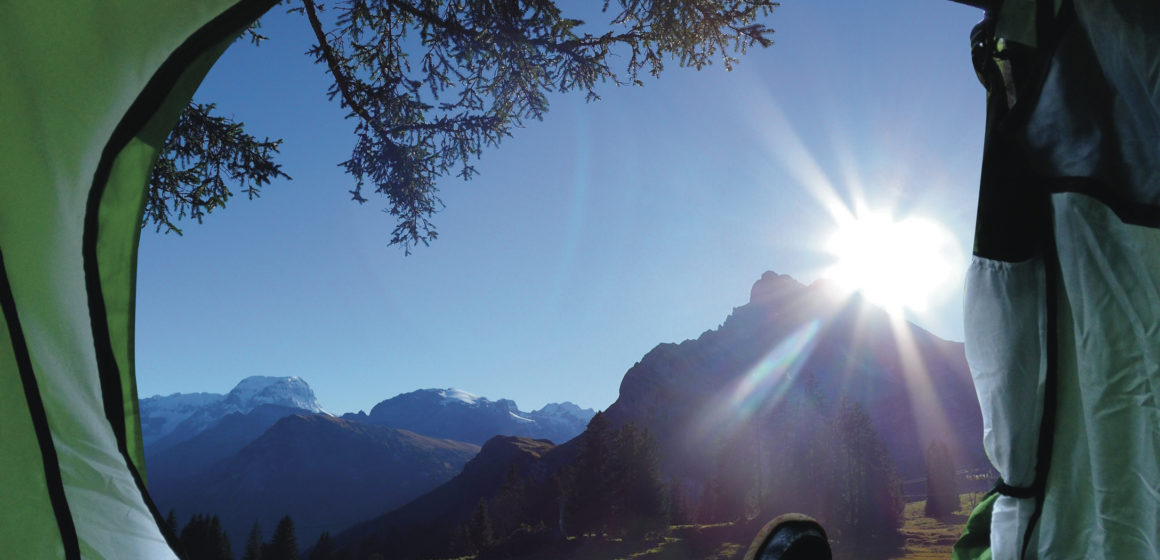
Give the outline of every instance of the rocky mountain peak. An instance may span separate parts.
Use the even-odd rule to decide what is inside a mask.
[[[325,412],[317,400],[312,390],[304,380],[296,376],[287,377],[251,376],[242,380],[225,396],[224,403],[228,406],[236,407],[236,412],[248,412],[261,404],[271,404],[306,410],[317,413]]]
[[[422,389],[393,397],[376,404],[367,416],[347,415],[350,419],[407,430],[428,435],[481,444],[496,435],[521,436],[558,442],[566,441],[582,431],[594,412],[577,407],[571,403],[556,405],[529,413],[521,411],[513,400],[505,399],[492,400],[460,389]]]
[[[144,443],[154,451],[177,444],[195,436],[231,414],[247,414],[262,406],[272,406],[309,412],[326,414],[306,381],[298,377],[251,376],[242,380],[227,394],[206,393],[161,395],[139,400]]]
[[[804,291],[806,287],[790,276],[781,274],[771,271],[766,271],[754,284],[751,289],[749,303],[760,305],[773,303]]]
[[[735,308],[721,326],[678,344],[659,344],[624,374],[617,402],[610,406],[606,415],[615,427],[631,421],[651,429],[660,442],[662,458],[678,464],[689,462],[682,449],[699,447],[731,423],[743,421],[739,411],[767,409],[814,394],[832,406],[846,398],[864,406],[905,476],[922,470],[922,443],[937,438],[948,442],[961,465],[980,461],[976,439],[981,420],[961,344],[944,341],[915,325],[892,321],[887,314],[860,297],[846,295],[823,281],[806,286],[788,276],[766,271],[753,286],[748,304]],[[908,379],[922,379],[931,387],[928,395],[908,392]]]

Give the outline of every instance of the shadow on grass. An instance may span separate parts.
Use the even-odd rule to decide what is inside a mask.
[[[666,537],[642,541],[609,540],[590,538],[570,538],[566,540],[543,540],[522,550],[493,550],[479,556],[479,560],[518,558],[524,560],[740,560],[767,519],[754,519],[747,522],[673,526]],[[852,542],[832,541],[834,560],[944,560],[950,557],[950,549],[961,533],[968,504],[964,501],[962,510],[941,519],[931,519],[922,515],[923,501],[906,505],[900,538],[891,542]]]

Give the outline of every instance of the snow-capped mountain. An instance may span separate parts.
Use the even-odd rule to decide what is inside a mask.
[[[305,381],[298,377],[283,377],[254,376],[243,379],[226,395],[209,393],[177,394],[140,399],[139,404],[145,445],[156,451],[188,439],[210,427],[228,415],[236,413],[246,414],[262,405],[273,405],[313,413],[326,413]]]
[[[715,487],[738,471],[753,478],[737,478],[741,497],[765,487],[797,492],[800,511],[826,511],[830,489],[816,485],[826,473],[795,469],[804,449],[821,458],[834,451],[836,424],[831,420],[843,407],[855,406],[864,412],[853,429],[875,437],[904,480],[924,477],[923,449],[933,440],[945,441],[960,468],[986,465],[982,444],[982,417],[973,390],[962,344],[942,340],[917,326],[899,323],[859,299],[842,300],[825,284],[802,285],[788,276],[767,272],[752,287],[749,303],[735,308],[720,326],[679,344],[661,343],[628,369],[621,383],[618,400],[602,413],[606,431],[630,423],[652,434],[661,473],[678,505],[673,513],[699,519],[718,507]],[[579,467],[581,451],[595,434],[588,432],[556,447],[520,438],[496,438],[488,441],[457,477],[403,507],[333,536],[336,549],[362,554],[384,552],[393,557],[436,557],[444,554],[481,503],[502,503],[509,488],[525,488],[525,514],[503,519],[496,508],[489,511],[491,526],[544,523],[548,528],[559,521],[559,493],[548,481],[563,469]],[[567,403],[521,415],[530,419],[541,413],[554,418],[570,415]],[[877,487],[867,511],[884,512],[885,483]],[[752,469],[755,464],[767,469],[789,465],[769,478]],[[743,498],[732,507],[743,514],[749,507]],[[923,391],[913,391],[915,379],[923,380]]]
[[[296,377],[249,377],[224,395],[207,393],[156,396],[140,400],[150,491],[162,511],[175,510],[181,516],[210,512],[219,516],[231,535],[244,535],[256,517],[266,528],[288,513],[301,524],[298,533],[312,542],[322,530],[335,531],[409,501],[453,477],[479,449],[478,445],[501,433],[564,442],[584,430],[594,413],[570,403],[551,404],[537,411],[522,412],[511,399],[491,400],[459,389],[427,389],[396,396],[379,404],[368,414],[345,414],[341,420],[325,412],[306,382]],[[552,447],[542,440],[533,445]]]
[[[549,404],[537,411],[521,412],[515,402],[507,399],[492,400],[458,389],[444,389],[423,389],[399,395],[381,402],[372,409],[369,415],[345,415],[344,418],[411,431],[432,437],[445,438],[473,443],[480,445],[496,435],[519,436],[563,442],[582,432],[595,412],[590,409],[583,409],[569,402]]]
[[[202,409],[224,399],[225,395],[214,393],[176,393],[165,396],[158,395],[140,400],[139,406],[145,446],[150,446],[159,439],[175,431],[179,425]]]
[[[468,405],[477,405],[481,399],[481,397],[460,389],[450,388],[445,390],[437,389],[429,389],[425,391],[432,391],[439,395],[442,399],[441,404],[446,405],[450,403],[462,403]],[[482,399],[485,401],[488,399]]]
[[[308,384],[298,376],[282,377],[251,376],[242,380],[225,397],[223,402],[226,406],[237,407],[230,412],[240,412],[245,413],[262,404],[271,404],[307,410],[316,413],[325,413]]]
[[[568,401],[560,403],[549,403],[540,409],[527,414],[528,419],[544,426],[552,426],[562,430],[570,430],[577,426],[581,426],[581,432],[594,415],[594,411],[590,409],[583,409]]]

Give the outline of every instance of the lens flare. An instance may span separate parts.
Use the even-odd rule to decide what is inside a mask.
[[[733,392],[731,405],[744,416],[750,416],[761,408],[777,403],[792,384],[801,366],[809,355],[809,351],[820,327],[820,320],[815,319],[796,331],[793,335],[787,337],[750,370],[737,384]]]
[[[727,433],[736,426],[745,424],[748,420],[764,410],[769,410],[776,406],[795,383],[797,375],[810,355],[822,323],[819,318],[807,323],[785,338],[734,383],[733,387],[723,392],[716,405],[708,407],[705,414],[699,421],[700,425],[696,435],[703,440],[710,440],[713,436]]]

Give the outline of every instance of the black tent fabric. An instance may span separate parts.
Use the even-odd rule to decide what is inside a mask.
[[[976,510],[955,550],[954,558],[1037,559],[1160,558],[1160,229],[1160,17],[1160,4],[1131,0],[1005,0],[986,19],[973,38],[977,71],[988,90],[987,130],[974,254],[966,282],[966,349],[984,417],[984,447],[1002,479],[995,493]]]

